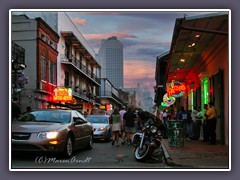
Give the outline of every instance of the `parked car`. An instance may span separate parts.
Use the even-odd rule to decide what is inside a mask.
[[[111,131],[109,121],[109,116],[107,115],[98,114],[96,115],[89,115],[85,118],[91,123],[92,123],[92,124],[94,128],[94,138],[97,139],[105,139],[106,141],[110,141],[111,137]]]
[[[85,147],[84,148],[93,149],[93,128],[92,124],[87,121],[78,111],[72,110],[48,109],[44,110],[35,110],[31,112],[25,114],[12,123],[12,147],[11,147],[13,151],[35,151],[54,152],[58,152],[62,153],[66,157],[71,157],[74,150]]]

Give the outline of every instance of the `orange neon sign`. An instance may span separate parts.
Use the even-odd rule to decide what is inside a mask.
[[[167,89],[167,96],[170,97],[171,97],[171,96],[176,98],[177,97],[181,97],[186,89],[186,87],[184,85],[177,81],[173,81],[170,86],[171,87]]]
[[[54,101],[69,102],[73,100],[72,95],[72,88],[58,88],[60,87],[56,88],[52,91],[54,91],[53,100]]]

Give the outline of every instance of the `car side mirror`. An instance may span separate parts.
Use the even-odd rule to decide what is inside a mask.
[[[83,124],[84,123],[83,119],[82,119],[78,117],[73,117],[74,125]]]

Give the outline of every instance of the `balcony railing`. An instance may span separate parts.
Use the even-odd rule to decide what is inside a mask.
[[[71,56],[71,58],[67,58],[64,54],[61,54],[61,62],[67,62],[71,63],[74,67],[84,73],[89,77],[96,81],[96,82],[100,84],[100,80],[91,70],[87,69],[87,67],[78,59],[74,56]]]
[[[100,93],[100,97],[107,97],[112,98],[119,103],[123,104],[121,103],[123,103],[121,99],[112,93],[112,91],[101,91]]]

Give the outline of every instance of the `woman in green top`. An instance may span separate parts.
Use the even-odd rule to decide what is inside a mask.
[[[120,123],[121,121],[119,111],[118,109],[114,109],[113,113],[111,114],[112,122],[112,131],[113,139],[112,144],[113,146],[116,140],[117,143],[118,145],[119,137],[119,133],[121,129],[121,125]]]

